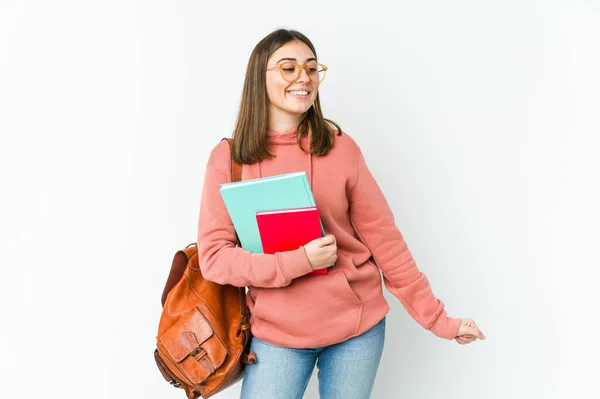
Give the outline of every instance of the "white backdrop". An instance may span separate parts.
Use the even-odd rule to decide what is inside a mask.
[[[454,0],[339,2],[290,2],[255,0],[251,2],[153,1],[0,1],[0,81],[1,259],[2,351],[0,397],[22,399],[38,392],[49,398],[184,398],[183,393],[169,386],[160,376],[152,357],[160,309],[160,296],[174,252],[194,240],[205,163],[212,147],[233,129],[247,59],[255,43],[277,27],[298,29],[310,37],[330,71],[320,90],[325,116],[336,120],[360,145],[395,214],[397,222],[417,260],[452,317],[474,317],[489,339],[466,346],[439,339],[414,322],[394,297],[385,292],[391,305],[385,349],[373,398],[600,398],[597,379],[600,351],[598,311],[600,196],[599,180],[600,4],[596,1],[498,1]],[[238,398],[240,383],[217,397]],[[305,398],[317,398],[317,384],[313,377]]]

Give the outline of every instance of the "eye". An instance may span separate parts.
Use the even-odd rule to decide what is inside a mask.
[[[292,72],[296,69],[293,67],[288,67],[286,68],[281,68],[285,71],[290,72]]]

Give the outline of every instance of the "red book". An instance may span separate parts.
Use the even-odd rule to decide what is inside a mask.
[[[315,239],[323,237],[323,233],[317,207],[307,207],[305,208],[299,208],[256,212],[256,218],[263,248],[265,254],[295,250]],[[324,269],[314,270],[307,274],[327,274],[329,269],[325,268]]]

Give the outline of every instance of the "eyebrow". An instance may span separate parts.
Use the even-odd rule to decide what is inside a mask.
[[[277,64],[281,62],[282,61],[297,61],[297,59],[295,58],[283,58],[278,61],[277,60]],[[317,61],[316,58],[307,58],[305,62],[312,61]]]

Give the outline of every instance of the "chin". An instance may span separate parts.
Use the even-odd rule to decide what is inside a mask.
[[[305,113],[310,109],[311,105],[307,106],[300,106],[296,105],[298,106],[288,107],[285,109],[288,113],[297,115],[301,115]]]
[[[303,108],[301,109],[296,109],[287,111],[289,112],[289,113],[294,115],[301,116],[305,114],[310,108]]]

